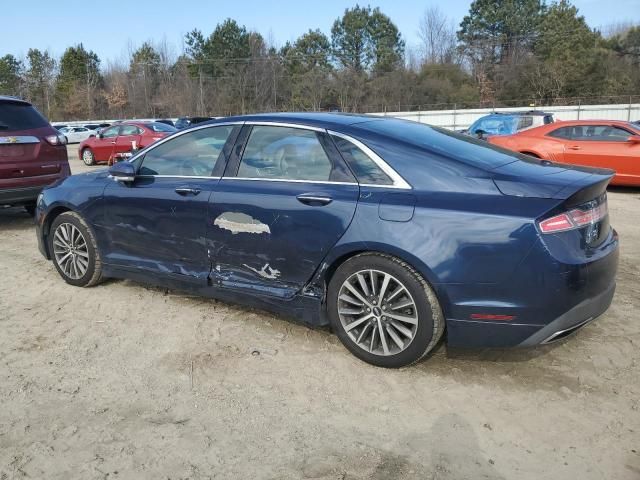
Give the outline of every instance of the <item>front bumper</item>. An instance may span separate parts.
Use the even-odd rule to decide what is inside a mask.
[[[44,187],[44,185],[40,186],[6,189],[0,189],[0,205],[22,205],[35,204],[37,197]]]

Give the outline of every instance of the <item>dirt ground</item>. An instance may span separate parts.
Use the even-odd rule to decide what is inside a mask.
[[[612,307],[605,315],[563,343],[527,351],[455,352],[441,345],[431,358],[416,366],[396,371],[377,369],[355,359],[328,331],[314,331],[257,311],[125,281],[111,281],[87,290],[67,285],[38,251],[31,219],[19,209],[0,209],[0,479],[26,478],[49,479],[301,479],[640,479],[640,191],[615,189],[609,195],[612,223],[620,234],[622,246],[618,288]],[[75,173],[83,169],[72,146],[71,164]]]

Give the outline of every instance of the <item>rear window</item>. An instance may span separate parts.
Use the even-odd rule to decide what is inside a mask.
[[[395,119],[386,119],[356,124],[360,128],[381,134],[419,148],[424,148],[455,160],[485,169],[492,169],[524,158],[516,153],[511,154],[504,150],[486,142],[469,136],[456,133],[452,131],[415,122]]]
[[[32,106],[23,104],[0,102],[0,132],[6,132],[26,130],[44,127],[50,123]]]
[[[169,133],[177,131],[178,130],[174,127],[163,123],[156,122],[148,124],[145,124],[145,126],[154,132],[162,132]]]

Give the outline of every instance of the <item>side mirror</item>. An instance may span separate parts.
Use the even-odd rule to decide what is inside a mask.
[[[134,182],[136,174],[135,168],[133,164],[129,162],[124,161],[116,163],[109,168],[109,174],[116,180],[120,182]]]
[[[639,144],[640,142],[640,135],[632,135],[627,138],[628,143],[629,142],[635,144]]]

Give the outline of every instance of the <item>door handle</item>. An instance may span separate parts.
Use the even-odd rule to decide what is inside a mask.
[[[581,150],[581,147],[576,145],[574,145],[566,147],[571,150]]]
[[[309,194],[301,194],[296,197],[298,201],[304,204],[311,205],[326,205],[332,202],[332,198],[326,195],[307,193]]]
[[[183,187],[179,187],[175,189],[175,192],[182,196],[191,195],[197,195],[200,193],[200,189],[195,188]]]

